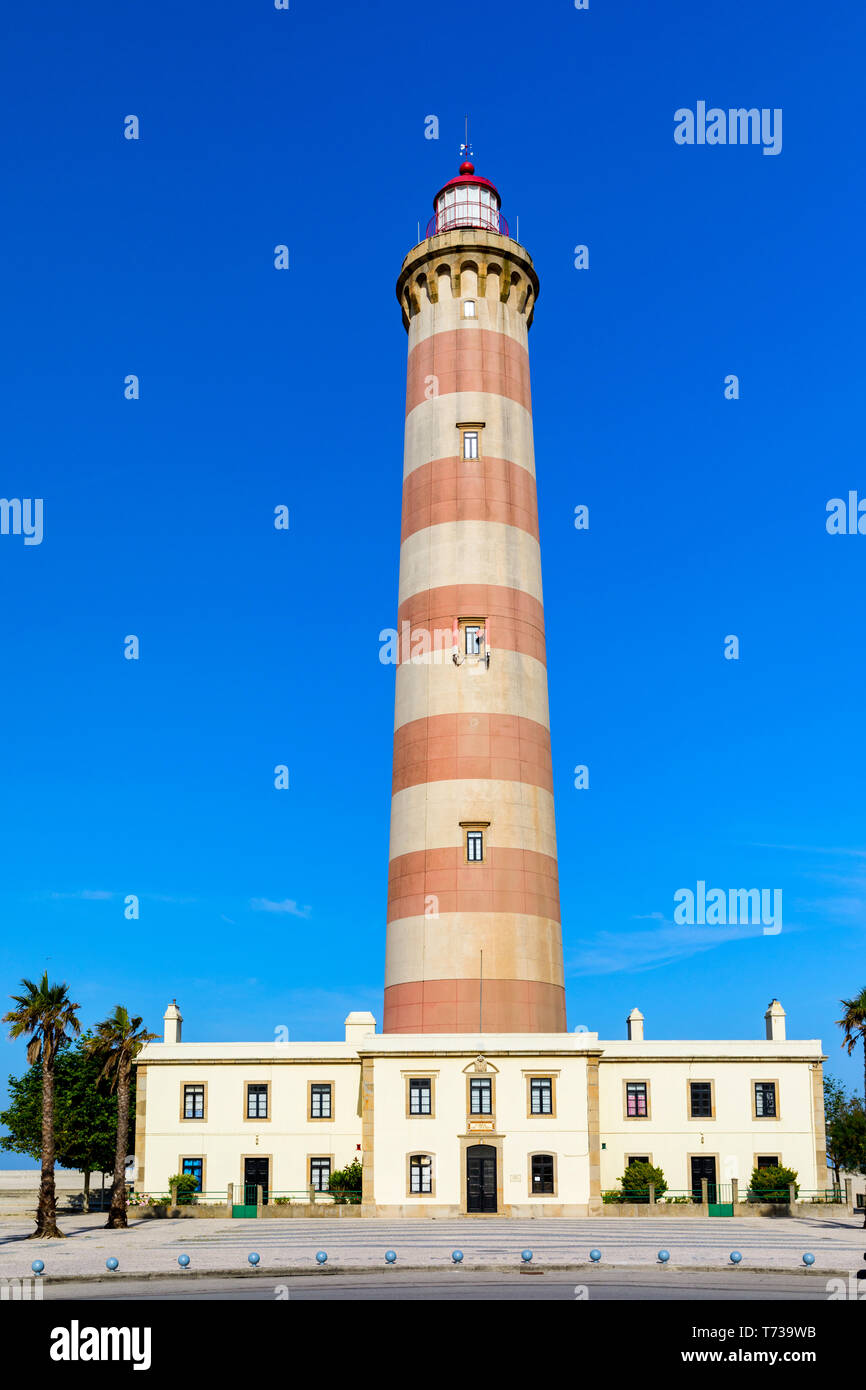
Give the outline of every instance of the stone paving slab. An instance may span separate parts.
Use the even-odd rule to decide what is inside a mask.
[[[669,1249],[673,1268],[715,1269],[730,1266],[729,1255],[734,1248],[742,1252],[744,1268],[789,1271],[802,1268],[802,1253],[812,1251],[818,1271],[855,1271],[865,1267],[866,1235],[860,1218],[750,1218],[612,1221],[597,1218],[521,1219],[486,1218],[393,1220],[369,1218],[349,1223],[334,1218],[261,1221],[254,1219],[133,1219],[126,1231],[106,1231],[103,1214],[61,1217],[59,1225],[69,1238],[58,1241],[28,1240],[33,1221],[18,1218],[0,1219],[0,1277],[29,1275],[34,1258],[44,1260],[46,1274],[57,1279],[106,1276],[105,1259],[115,1256],[123,1273],[144,1275],[176,1272],[178,1254],[188,1253],[194,1271],[227,1273],[248,1269],[247,1254],[256,1250],[269,1269],[311,1270],[317,1249],[327,1250],[329,1269],[358,1270],[383,1266],[385,1250],[395,1249],[400,1267],[419,1270],[451,1266],[451,1250],[462,1249],[466,1266],[499,1268],[519,1265],[521,1249],[532,1248],[536,1265],[567,1267],[588,1263],[590,1249],[601,1249],[604,1263],[621,1267],[655,1265],[659,1248]]]

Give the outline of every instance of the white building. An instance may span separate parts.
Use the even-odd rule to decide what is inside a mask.
[[[209,1200],[225,1202],[230,1183],[240,1205],[244,1188],[262,1186],[265,1201],[309,1201],[311,1188],[326,1202],[330,1174],[361,1158],[364,1173],[363,1212],[391,1216],[470,1213],[584,1215],[602,1210],[602,1193],[615,1188],[628,1163],[643,1158],[663,1169],[670,1196],[730,1202],[732,1179],[744,1195],[753,1167],[777,1162],[796,1170],[803,1193],[829,1187],[825,1156],[821,1043],[785,1040],[785,1013],[775,999],[765,1013],[766,1037],[759,1041],[691,1042],[646,1040],[639,1011],[630,1014],[626,1041],[600,1041],[596,1034],[377,1034],[371,1013],[349,1014],[343,1043],[183,1043],[180,1012],[173,1003],[165,1014],[165,1040],[142,1050],[137,1073],[136,1190],[165,1194],[172,1174],[193,1172]]]

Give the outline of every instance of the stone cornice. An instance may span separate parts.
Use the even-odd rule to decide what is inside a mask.
[[[456,268],[458,281],[460,262],[466,259],[477,261],[480,286],[485,286],[489,267],[499,265],[509,273],[502,275],[499,298],[503,303],[508,302],[513,293],[519,295],[519,310],[526,313],[527,327],[531,325],[535,303],[540,291],[539,279],[530,255],[520,243],[500,234],[475,228],[461,228],[431,236],[413,248],[404,260],[396,286],[396,296],[401,305],[404,325],[408,330],[410,317],[407,307],[407,291],[417,294],[419,275],[433,303],[439,291],[435,281],[435,266],[439,264]],[[524,284],[512,285],[512,275],[516,275]],[[433,266],[434,278],[427,279],[427,268]],[[486,287],[479,291],[486,295]]]

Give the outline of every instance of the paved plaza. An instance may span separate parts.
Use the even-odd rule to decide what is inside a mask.
[[[533,1250],[533,1263],[548,1269],[588,1266],[590,1249],[600,1249],[604,1266],[629,1267],[656,1266],[659,1249],[670,1251],[670,1269],[728,1269],[731,1250],[742,1252],[742,1270],[802,1271],[804,1251],[815,1255],[814,1273],[849,1273],[865,1268],[866,1235],[860,1216],[708,1219],[610,1219],[598,1218],[514,1220],[493,1218],[392,1220],[372,1218],[348,1221],[334,1218],[270,1220],[133,1218],[127,1231],[106,1231],[103,1214],[61,1217],[60,1224],[69,1239],[45,1242],[26,1239],[33,1230],[32,1218],[0,1218],[0,1278],[30,1275],[33,1259],[44,1260],[46,1276],[58,1279],[108,1276],[105,1259],[116,1256],[121,1274],[152,1276],[176,1273],[179,1254],[190,1255],[190,1273],[215,1272],[230,1274],[248,1270],[247,1254],[258,1251],[261,1269],[295,1273],[314,1269],[317,1250],[328,1252],[328,1269],[350,1271],[382,1267],[386,1250],[397,1251],[398,1267],[426,1270],[451,1266],[451,1251],[462,1249],[466,1269],[500,1269],[519,1266],[522,1249]]]

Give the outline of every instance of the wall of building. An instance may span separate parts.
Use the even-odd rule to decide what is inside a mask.
[[[670,1190],[683,1191],[691,1187],[691,1157],[715,1157],[717,1181],[728,1182],[735,1177],[744,1192],[759,1155],[778,1155],[780,1163],[797,1171],[801,1188],[812,1190],[827,1186],[824,1161],[818,1161],[824,1136],[819,1139],[814,1121],[813,1070],[820,1072],[820,1046],[816,1044],[812,1059],[786,1060],[785,1049],[802,1049],[804,1044],[754,1044],[751,1055],[740,1058],[720,1053],[679,1057],[658,1057],[660,1044],[623,1044],[627,1057],[612,1057],[605,1053],[599,1065],[600,1089],[601,1189],[616,1188],[630,1156],[646,1156],[663,1171]],[[755,1081],[776,1081],[778,1118],[759,1118],[754,1115],[753,1090]],[[689,1081],[713,1082],[713,1117],[689,1117]],[[625,1104],[626,1081],[648,1082],[649,1112],[648,1118],[627,1118]],[[726,1044],[726,1048],[743,1048],[743,1044]]]
[[[270,1193],[306,1192],[309,1184],[309,1158],[331,1156],[334,1171],[358,1158],[362,1132],[359,1108],[360,1064],[357,1057],[332,1058],[322,1061],[285,1060],[220,1062],[155,1060],[155,1054],[167,1050],[152,1046],[147,1053],[147,1080],[143,1148],[136,1139],[137,1174],[135,1183],[139,1191],[166,1192],[169,1177],[180,1171],[182,1157],[204,1157],[203,1190],[225,1194],[229,1183],[243,1183],[245,1157],[269,1157]],[[308,1087],[311,1082],[332,1082],[332,1120],[309,1119]],[[246,1083],[266,1083],[270,1085],[268,1119],[245,1119]],[[204,1120],[182,1119],[183,1084],[206,1084],[206,1110]],[[182,1044],[171,1050],[182,1053]]]
[[[513,1054],[504,1056],[492,1050],[486,1052],[483,1069],[476,1071],[474,1058],[431,1053],[426,1056],[375,1056],[373,1063],[375,1106],[375,1204],[384,1215],[424,1214],[424,1208],[446,1208],[455,1215],[466,1211],[465,1151],[473,1143],[489,1144],[497,1149],[499,1212],[544,1211],[548,1214],[585,1213],[589,1196],[589,1152],[587,1122],[587,1070],[585,1057]],[[434,1083],[434,1114],[428,1118],[407,1115],[407,1082],[411,1076],[430,1077]],[[555,1191],[553,1195],[530,1195],[530,1156],[536,1152],[554,1155]],[[475,1075],[492,1077],[495,1112],[491,1118],[470,1115],[468,1097],[469,1078]],[[531,1075],[552,1077],[555,1114],[549,1117],[529,1114],[529,1079]],[[429,1155],[433,1161],[434,1193],[429,1197],[409,1192],[409,1158],[411,1154]]]

